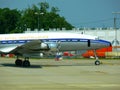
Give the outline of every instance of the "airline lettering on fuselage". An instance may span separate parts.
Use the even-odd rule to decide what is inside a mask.
[[[49,37],[46,35],[42,35],[44,36],[17,36],[20,38],[16,38],[16,36],[11,36],[7,37],[9,36],[1,37],[0,36],[0,40],[18,40],[16,39],[20,40],[24,39],[22,40],[27,39],[45,39],[43,38],[47,39]]]

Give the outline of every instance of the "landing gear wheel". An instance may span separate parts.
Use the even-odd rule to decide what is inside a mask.
[[[15,62],[16,66],[22,66],[23,62],[22,60],[18,59],[17,58]]]
[[[30,62],[28,60],[24,60],[26,61],[23,61],[23,66],[25,67],[29,67],[30,66]]]
[[[98,60],[96,60],[95,63],[95,65],[100,65],[100,61]]]

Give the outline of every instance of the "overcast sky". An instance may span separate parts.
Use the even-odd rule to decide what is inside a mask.
[[[8,8],[21,10],[27,8],[29,7],[27,6],[32,6],[32,4],[36,4],[36,5],[40,2],[44,2],[44,1],[48,2],[50,6],[54,6],[59,8],[60,10],[59,14],[65,17],[67,21],[76,27],[113,27],[113,17],[116,16],[111,13],[114,12],[120,12],[120,0],[0,0],[0,8],[3,8],[8,7]],[[120,27],[120,19],[117,19],[117,27]],[[120,14],[119,15],[118,13],[117,18],[120,18]]]

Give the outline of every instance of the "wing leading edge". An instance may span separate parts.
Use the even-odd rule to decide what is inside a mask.
[[[0,49],[0,53],[3,54],[10,54],[8,53],[13,54],[19,54],[30,53],[42,50],[49,50],[49,49],[48,45],[39,40],[33,40],[35,41],[31,41],[21,45],[11,46],[4,47]]]

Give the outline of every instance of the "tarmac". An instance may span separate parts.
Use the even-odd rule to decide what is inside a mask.
[[[95,60],[71,60],[63,60],[57,61],[50,59],[41,59],[43,60],[37,59],[38,60],[32,59],[30,60],[31,64],[31,66],[27,68],[23,67],[19,67],[15,66],[14,62],[15,62],[14,58],[0,58],[0,90],[120,90],[120,60],[102,60],[102,64],[97,66],[93,65]]]

